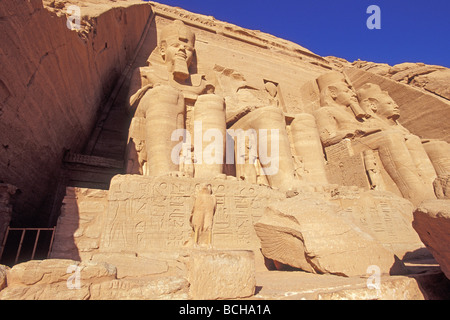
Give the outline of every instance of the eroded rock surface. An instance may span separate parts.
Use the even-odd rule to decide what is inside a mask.
[[[448,245],[450,241],[450,200],[435,200],[433,201],[427,201],[421,204],[414,212],[414,217],[413,226],[419,235],[424,244],[425,244],[441,267],[446,276],[450,279],[450,249]]]

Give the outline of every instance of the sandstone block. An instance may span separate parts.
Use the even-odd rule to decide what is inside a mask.
[[[85,262],[81,263],[73,260],[67,260],[50,259],[41,261],[35,260],[15,265],[7,274],[8,287],[0,292],[0,300],[83,300],[89,298],[89,289],[92,283],[112,280],[116,278],[116,269],[114,266],[104,263]]]
[[[365,233],[369,234],[375,241],[393,253],[401,260],[406,259],[424,258],[424,256],[432,256],[427,250],[412,226],[414,206],[411,202],[390,192],[372,190],[361,193],[354,199],[341,199],[341,209],[338,214],[342,218],[350,221]]]
[[[68,187],[66,193],[61,210],[61,214],[58,219],[57,227],[55,233],[55,239],[50,258],[56,259],[88,260],[91,255],[97,251],[102,231],[104,211],[107,209],[107,200],[108,192],[104,190]]]
[[[377,242],[368,234],[364,232],[349,220],[338,216],[338,207],[322,200],[303,200],[295,198],[290,198],[272,205],[268,207],[259,222],[254,225],[261,242],[262,253],[265,257],[290,266],[314,273],[325,274],[332,274],[344,276],[365,275],[369,266],[375,265],[379,267],[382,273],[403,273],[402,263],[397,263],[394,254]]]
[[[334,292],[324,293],[318,294],[318,300],[424,300],[424,295],[421,291],[420,288],[415,279],[407,277],[387,277],[381,279],[379,288],[369,288],[366,286],[361,286],[358,288],[345,289]]]
[[[104,262],[114,265],[117,269],[117,278],[119,279],[129,277],[143,277],[149,275],[159,274],[164,273],[168,271],[168,265],[165,261],[138,256],[136,254],[128,253],[100,253],[94,255],[91,261]]]
[[[79,289],[73,290],[68,289],[65,283],[56,283],[54,284],[49,284],[26,286],[16,286],[8,287],[0,292],[0,300],[87,300],[89,297],[89,287],[83,287]]]
[[[116,269],[114,266],[104,263],[87,262],[81,263],[73,260],[57,259],[49,259],[47,260],[34,260],[16,265],[11,269],[8,275],[8,282],[9,286],[20,285],[49,284],[60,282],[66,282],[73,271],[68,271],[70,266],[75,266],[79,267],[80,273],[80,280],[90,281],[95,278],[116,278]]]
[[[414,217],[413,226],[423,242],[433,255],[436,260],[440,265],[442,270],[450,280],[450,249],[449,245],[450,241],[450,200],[440,200],[432,200],[423,202],[414,212]]]
[[[0,291],[6,287],[7,285],[7,271],[9,268],[5,266],[1,265],[0,266]]]
[[[447,175],[443,176],[438,176],[434,182],[433,184],[436,195],[438,199],[450,199],[450,175]]]
[[[189,264],[188,277],[190,285],[190,294],[193,299],[209,300],[214,299],[228,299],[249,297],[254,294],[256,282],[255,277],[255,268],[254,253],[251,251],[225,251],[203,250],[201,251],[193,251],[189,259]]]
[[[143,278],[139,279],[116,279],[104,282],[93,284],[90,289],[90,300],[160,300],[173,299],[177,300],[184,299],[188,299],[189,283],[185,278],[176,276],[167,276],[165,277],[160,277],[151,280]]]

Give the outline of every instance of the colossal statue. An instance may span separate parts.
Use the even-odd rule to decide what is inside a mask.
[[[180,170],[180,149],[184,143],[194,143],[195,160],[195,177],[213,178],[222,174],[224,170],[227,129],[225,100],[214,93],[214,86],[208,83],[202,75],[193,73],[193,66],[195,55],[195,34],[180,21],[176,20],[162,29],[159,43],[160,63],[155,63],[156,57],[150,65],[136,70],[130,85],[131,89],[130,105],[135,117],[145,118],[145,141],[146,161],[141,160],[142,156],[137,157],[140,163],[146,163],[146,170],[139,169],[144,175],[157,176]],[[256,131],[258,147],[251,147],[258,151],[258,160],[248,164],[260,172],[260,176],[265,176],[270,186],[280,188],[288,186],[286,182],[294,180],[294,169],[285,119],[275,83],[267,82],[266,89],[269,95],[277,101],[275,106],[263,106],[237,119],[230,129],[238,131]],[[190,103],[193,109],[191,121],[194,125],[192,130],[188,129],[186,123],[186,105]],[[190,161],[192,157],[187,154],[181,156],[183,160]],[[203,142],[214,140],[214,148]],[[140,146],[141,140],[136,138],[135,144]],[[145,148],[141,147],[132,151],[136,152]],[[249,182],[256,182],[255,177]]]
[[[436,177],[436,173],[430,160],[422,144],[422,139],[411,133],[398,122],[400,115],[398,106],[392,99],[387,91],[383,91],[377,84],[367,83],[358,90],[357,94],[362,107],[373,116],[366,122],[374,122],[373,126],[379,126],[385,132],[402,133],[407,148],[416,167],[416,169],[423,183],[429,188],[432,184]]]
[[[395,125],[391,125],[384,121],[395,121],[398,117],[395,112],[396,107],[392,106],[391,110],[384,104],[379,103],[379,109],[377,113],[364,110],[356,105],[358,101],[356,92],[342,74],[338,72],[331,72],[320,76],[317,80],[321,97],[321,107],[313,113],[316,118],[322,145],[326,147],[336,144],[345,139],[351,140],[354,151],[360,153],[370,149],[377,152],[385,169],[404,197],[417,204],[427,199],[435,198],[432,187],[421,179],[416,165],[408,148],[405,138],[405,130]],[[353,111],[359,109],[364,116],[357,116],[358,112]],[[361,95],[361,99],[365,98]]]
[[[357,94],[347,79],[339,72],[329,72],[317,78],[320,95],[321,106],[312,116],[306,113],[295,115],[288,128],[286,121],[286,109],[276,83],[265,80],[263,90],[268,94],[272,105],[263,106],[251,95],[233,107],[234,116],[232,121],[227,113],[225,99],[215,94],[215,87],[206,81],[204,76],[195,72],[195,34],[180,21],[176,20],[162,28],[158,47],[149,59],[149,66],[137,69],[131,82],[130,105],[135,117],[131,125],[139,123],[140,133],[133,137],[135,157],[134,166],[139,163],[139,173],[151,176],[163,175],[182,170],[184,175],[211,179],[223,175],[229,160],[228,136],[233,138],[234,165],[237,178],[253,184],[263,180],[271,187],[286,190],[295,188],[299,179],[309,183],[328,184],[325,166],[325,157],[322,149],[335,145],[344,140],[350,141],[354,151],[361,154],[370,186],[376,190],[384,187],[377,158],[403,196],[416,203],[426,199],[434,198],[433,184],[436,174],[420,139],[412,134],[397,122],[399,116],[398,109],[388,94],[375,85],[367,84]],[[240,88],[247,88],[252,92],[257,89],[245,84],[244,76],[240,76]],[[187,106],[192,112],[187,116]],[[256,145],[248,145],[250,140]]]
[[[156,176],[171,173],[179,170],[180,150],[183,143],[191,143],[189,133],[186,129],[186,107],[188,103],[195,104],[196,113],[193,119],[203,122],[203,133],[210,128],[208,121],[213,121],[215,126],[222,129],[224,136],[226,128],[224,112],[225,107],[223,99],[213,94],[214,88],[207,83],[203,75],[193,73],[193,63],[195,56],[195,34],[180,21],[176,20],[161,29],[159,45],[152,54],[154,57],[159,50],[159,61],[155,58],[156,62],[149,62],[150,66],[139,68],[135,71],[131,81],[130,90],[130,107],[135,117],[145,118],[145,133],[141,134],[145,137],[145,146],[147,157],[145,175]],[[222,173],[222,167],[219,163],[209,174],[205,174],[210,168],[195,170],[200,175],[212,176]],[[189,164],[192,157],[184,157]],[[205,150],[194,150],[200,154]],[[200,164],[202,159],[196,158]],[[131,150],[132,154],[138,150]]]
[[[301,170],[300,172],[296,171],[299,178],[303,181],[310,183],[326,184],[328,183],[325,166],[325,160],[316,122],[313,115],[306,113],[302,113],[300,114],[296,114],[290,125],[290,129],[291,133],[294,150],[294,157],[300,164]]]

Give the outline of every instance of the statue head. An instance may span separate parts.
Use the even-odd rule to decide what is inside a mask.
[[[186,26],[181,20],[176,20],[171,23],[162,29],[159,44],[160,53],[167,67],[169,72],[173,74],[175,80],[182,81],[186,80],[189,76],[189,68],[193,59],[195,51],[195,34],[190,30]]]
[[[358,91],[358,98],[362,106],[367,110],[369,110],[383,118],[389,119],[396,120],[400,117],[398,104],[396,104],[390,96],[387,91],[382,91],[378,85],[370,83],[367,83],[361,87]]]
[[[197,192],[200,194],[204,194],[211,195],[212,193],[212,185],[208,183],[201,183],[201,184],[196,186]]]
[[[367,118],[371,116],[363,111],[360,106],[357,97],[357,95],[353,87],[342,73],[336,71],[332,71],[317,77],[317,82],[320,92],[320,100],[321,106],[342,106],[349,107],[352,111],[357,119]]]
[[[336,71],[335,71],[324,74],[317,78],[317,82],[320,92],[321,106],[338,104],[341,105],[348,106],[354,103],[358,103],[357,96],[356,92],[353,90],[352,86],[348,83],[343,74]]]

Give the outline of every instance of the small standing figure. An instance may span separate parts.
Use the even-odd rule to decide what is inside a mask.
[[[364,163],[369,180],[371,190],[384,190],[384,186],[383,184],[381,175],[373,150],[367,150],[363,152]]]
[[[212,244],[212,233],[213,219],[216,208],[216,199],[214,195],[212,195],[212,189],[210,184],[201,184],[196,194],[194,205],[191,213],[190,222],[191,226],[194,231],[194,245],[205,244],[211,246]],[[205,241],[203,236],[206,232],[208,237]]]
[[[195,171],[195,166],[196,160],[194,151],[194,147],[189,144],[185,143],[184,142],[180,151],[179,170],[184,177],[194,177]]]

